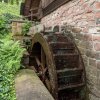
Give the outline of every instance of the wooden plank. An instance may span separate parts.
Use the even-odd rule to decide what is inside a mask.
[[[25,0],[25,4],[24,11],[24,16],[26,16],[30,13],[29,12],[31,5],[31,0]]]
[[[40,7],[37,7],[30,9],[30,11],[38,10],[39,8]]]

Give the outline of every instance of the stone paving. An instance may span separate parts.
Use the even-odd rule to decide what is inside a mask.
[[[20,70],[16,76],[15,80],[15,84],[16,92],[17,100],[54,100],[52,96],[50,94],[46,88],[37,76],[35,72],[33,70],[23,69],[25,70]]]

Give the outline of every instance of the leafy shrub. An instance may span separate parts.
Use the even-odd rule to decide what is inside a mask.
[[[21,58],[23,54],[24,49],[20,47],[19,42],[15,42],[8,37],[10,36],[6,36],[6,38],[4,38],[0,39],[0,100],[16,100],[15,90],[14,85],[14,76],[18,70],[19,68],[20,70],[20,64]]]
[[[15,15],[13,15],[9,13],[5,13],[1,15],[0,16],[0,34],[3,35],[8,34],[11,30],[10,31],[11,26],[10,28],[11,20],[12,19],[18,19],[19,17]]]
[[[4,35],[5,32],[6,34],[9,33],[8,25],[7,24],[3,16],[0,16],[0,34],[3,35]]]
[[[9,13],[13,15],[19,16],[20,12],[20,5],[12,5],[4,3],[1,3],[0,1],[0,15],[2,15],[4,13]]]
[[[28,33],[31,26],[32,26],[32,22],[26,21],[25,21],[24,25],[22,27],[22,33],[23,35],[27,35],[27,33]]]
[[[16,19],[15,20],[19,19],[19,16],[13,15],[9,13],[3,13],[2,16],[3,16],[6,23],[9,24],[10,24],[12,19]]]

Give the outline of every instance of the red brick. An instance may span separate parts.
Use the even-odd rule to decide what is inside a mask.
[[[89,6],[88,2],[87,4],[86,2],[83,6],[83,8],[86,12],[87,13],[91,13],[93,11],[93,7]]]
[[[96,51],[100,51],[100,42],[98,43],[94,43],[94,48]]]
[[[95,9],[100,10],[100,2],[96,2],[94,5]]]
[[[95,17],[98,18],[100,18],[100,12],[96,12],[98,13],[95,13]]]
[[[88,20],[94,20],[94,14],[92,13],[87,13],[86,16]]]
[[[84,2],[83,7],[85,10],[88,6],[88,4],[86,3],[85,4]],[[83,1],[82,0],[82,2],[83,2]]]
[[[93,9],[89,7],[89,8],[86,9],[86,13],[90,13],[94,10]]]
[[[93,35],[93,41],[95,41],[100,42],[100,35]]]
[[[85,33],[88,33],[88,29],[89,28],[85,27],[81,30]]]

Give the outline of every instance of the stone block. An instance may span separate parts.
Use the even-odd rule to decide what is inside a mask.
[[[89,33],[94,34],[99,34],[100,32],[97,30],[100,30],[100,28],[98,27],[92,27],[89,29]]]
[[[100,100],[100,99],[93,95],[94,94],[89,94],[89,100]]]
[[[93,41],[98,42],[100,42],[100,34],[93,34]]]
[[[92,41],[92,34],[86,33],[84,33],[84,41]]]
[[[96,67],[96,59],[90,58],[89,59],[89,65],[92,66]]]
[[[96,86],[97,82],[97,77],[96,76],[92,76],[91,73],[89,76],[88,74],[87,80],[87,84],[94,86]]]
[[[100,60],[100,52],[98,52],[91,50],[87,50],[86,55],[87,56],[91,58],[96,58],[94,59]]]
[[[85,41],[81,40],[81,42],[79,44],[80,47],[86,49],[92,50],[93,48],[93,43],[88,41]]]
[[[86,53],[86,49],[84,48],[78,47],[81,54],[81,55],[85,55]]]
[[[99,27],[100,23],[100,18],[97,18],[96,21],[96,25],[98,25]]]
[[[100,18],[100,12],[99,11],[95,13],[95,18]]]
[[[79,39],[75,39],[75,42],[77,46],[79,46],[80,40]]]
[[[100,60],[98,60],[96,61],[97,67],[99,70],[100,68]]]
[[[99,81],[100,79],[100,70],[98,68],[97,73],[97,77]]]
[[[93,95],[93,96],[98,98],[96,99],[100,99],[100,90],[96,88],[96,87],[91,85],[87,85],[88,87],[89,94]]]
[[[93,42],[91,41],[86,41],[86,45],[85,43],[86,47],[86,49],[92,50],[93,48]]]
[[[100,70],[98,70],[97,73],[97,88],[99,91],[100,93]]]
[[[90,74],[95,77],[97,77],[97,70],[96,66],[90,66]]]
[[[100,10],[100,2],[96,2],[95,4],[94,2],[94,7],[96,10]]]
[[[88,33],[88,27],[83,27],[82,32],[84,33]]]
[[[95,42],[94,45],[94,50],[99,51],[100,51],[100,42]]]
[[[86,68],[88,65],[88,57],[86,55],[82,55],[83,61],[85,65]]]
[[[100,92],[100,79],[98,79],[97,82],[97,87],[99,90]]]
[[[80,40],[82,40],[84,37],[84,35],[82,34],[76,34],[76,38]]]
[[[98,52],[96,52],[95,57],[96,60],[100,60],[100,51]]]
[[[80,41],[79,46],[80,47],[86,49],[86,45],[87,47],[86,42],[87,41]]]

